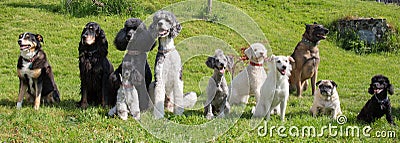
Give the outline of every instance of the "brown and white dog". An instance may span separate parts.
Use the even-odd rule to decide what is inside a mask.
[[[25,94],[27,96],[27,100],[34,103],[34,109],[38,110],[42,101],[50,103],[60,102],[59,92],[56,85],[52,71],[51,67],[47,60],[46,55],[42,49],[41,42],[43,42],[43,37],[39,34],[35,34],[26,32],[19,35],[18,43],[20,47],[20,55],[18,60],[17,69],[19,80],[20,80],[19,93],[17,104],[18,109],[22,107],[23,99]]]
[[[307,24],[306,29],[301,41],[297,45],[291,57],[296,61],[291,63],[293,68],[292,73],[290,77],[290,88],[292,92],[295,86],[297,91],[296,96],[301,97],[302,95],[302,91],[307,89],[308,85],[307,80],[311,78],[312,95],[314,95],[315,90],[318,71],[318,66],[320,62],[319,50],[317,46],[320,40],[326,39],[326,35],[328,34],[329,30],[325,28],[319,24],[316,23],[312,24]]]

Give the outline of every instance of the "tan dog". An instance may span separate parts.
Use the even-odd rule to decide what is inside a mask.
[[[306,25],[306,29],[302,39],[297,45],[291,57],[296,61],[291,63],[293,68],[290,79],[291,91],[293,91],[293,88],[296,86],[297,96],[302,97],[302,91],[307,89],[308,85],[307,80],[311,78],[312,93],[314,96],[315,89],[315,85],[317,78],[318,70],[318,66],[320,62],[319,50],[317,46],[320,40],[326,39],[326,34],[328,34],[329,30],[325,28],[321,25],[315,23],[310,25],[308,24]]]
[[[337,85],[334,81],[330,80],[322,80],[317,82],[318,88],[319,90],[315,93],[314,98],[313,104],[310,110],[310,111],[314,117],[320,114],[318,113],[331,115],[331,118],[335,119],[340,115],[342,114],[340,106],[340,103],[338,93],[336,89]]]

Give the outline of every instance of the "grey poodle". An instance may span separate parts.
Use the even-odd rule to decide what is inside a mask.
[[[208,119],[212,119],[214,116],[216,114],[221,117],[225,116],[224,115],[229,113],[230,107],[228,100],[229,93],[228,88],[228,86],[224,76],[225,70],[228,69],[233,66],[233,58],[231,57],[225,56],[222,50],[218,49],[217,49],[214,56],[212,57],[208,57],[206,64],[209,68],[214,69],[214,72],[212,76],[209,80],[207,89],[206,90],[208,98],[207,99],[204,109],[204,116]]]
[[[133,82],[138,81],[142,81],[143,76],[140,73],[134,65],[129,61],[123,61],[122,66],[121,68],[125,69],[123,73],[119,75],[122,80],[120,88],[118,89],[116,106],[111,109],[108,114],[111,116],[117,113],[120,118],[126,121],[128,117],[128,113],[133,116],[136,120],[140,120],[139,100],[138,93],[135,87]],[[140,76],[135,76],[135,75],[139,75]],[[133,78],[137,78],[138,79],[133,79]]]
[[[145,82],[145,67],[147,56],[146,52],[147,52],[151,49],[155,39],[151,36],[150,32],[146,30],[144,23],[141,23],[133,33],[127,45],[128,52],[124,57],[122,67],[123,78],[121,84],[122,85],[118,91],[116,107],[112,108],[109,112],[109,115],[114,115],[116,112],[122,119],[126,119],[128,110],[136,119],[140,119],[140,110],[145,110],[149,108],[149,103],[150,99],[147,90]]]
[[[133,36],[133,38],[136,38],[139,33],[138,29],[141,29],[141,32],[145,32],[148,33],[146,27],[143,22],[139,19],[135,18],[131,18],[125,21],[124,28],[120,29],[114,40],[114,44],[118,50],[125,51],[128,48],[128,56],[133,51],[137,51],[133,49],[136,48],[143,48],[143,51],[149,51],[149,48],[150,47],[146,47],[147,45],[152,44],[153,44],[150,49],[151,50],[153,49],[154,45],[154,40],[149,40],[154,38],[149,38],[148,43],[145,43],[145,47],[130,47],[129,49],[128,44]],[[122,74],[122,64],[120,64],[118,68],[110,75],[110,79],[112,83],[112,85],[114,89],[119,89],[121,84],[120,74]],[[141,62],[145,63],[144,80],[145,78],[146,89],[138,89],[141,90],[147,90],[148,89],[152,79],[152,75],[147,59],[145,59],[141,61],[133,61],[136,62]],[[149,107],[149,98],[143,94],[145,92],[143,91],[139,91],[140,97],[140,103],[142,103],[140,106],[141,111],[147,110]],[[116,92],[117,90],[113,91]],[[145,41],[140,41],[143,42]]]
[[[179,54],[175,47],[174,42],[174,38],[178,35],[181,30],[181,26],[173,13],[166,11],[159,11],[153,16],[153,21],[149,28],[149,30],[154,38],[158,38],[159,45],[158,46],[158,52],[156,57],[155,68],[155,82],[149,86],[149,92],[152,98],[154,106],[154,110],[153,113],[156,119],[163,118],[164,116],[164,111],[165,103],[166,99],[173,103],[173,109],[171,109],[175,114],[179,115],[183,114],[184,107],[189,106],[187,104],[194,105],[197,99],[197,95],[193,92],[184,96],[183,93],[182,68],[181,59]]]

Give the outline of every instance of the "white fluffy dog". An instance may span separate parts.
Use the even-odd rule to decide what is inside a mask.
[[[191,92],[187,94],[183,94],[182,67],[181,59],[179,54],[175,47],[174,38],[179,34],[181,30],[181,26],[174,14],[170,12],[161,10],[154,14],[153,21],[149,28],[149,30],[153,36],[158,38],[159,45],[158,46],[158,52],[156,56],[155,73],[155,81],[149,87],[149,94],[153,102],[154,106],[153,114],[156,119],[164,118],[165,110],[164,112],[165,105],[171,111],[172,111],[177,115],[182,115],[185,107],[189,106],[193,106],[197,100],[197,96],[195,92]],[[170,102],[172,105],[168,106]]]
[[[293,58],[289,56],[290,57],[282,56],[274,56],[274,54],[268,62],[268,71],[267,78],[263,84],[261,88],[261,94],[259,100],[256,105],[253,115],[255,117],[262,117],[267,116],[267,120],[270,118],[271,110],[275,108],[280,104],[279,110],[282,122],[285,118],[285,113],[287,101],[289,96],[289,81],[288,81],[292,68],[289,62],[294,62]]]
[[[267,54],[267,51],[264,46],[260,43],[254,43],[248,48],[244,51],[245,55],[247,56],[250,61],[250,64],[233,79],[231,85],[231,95],[229,101],[229,103],[234,104],[238,104],[243,103],[247,104],[250,94],[254,94],[257,103],[260,95],[260,88],[267,76],[263,66],[263,64]]]

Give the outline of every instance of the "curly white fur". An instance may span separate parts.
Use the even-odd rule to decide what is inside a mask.
[[[267,54],[267,51],[264,46],[260,43],[256,43],[254,44],[253,44],[247,49],[245,51],[246,56],[250,59],[250,64],[233,79],[231,85],[231,95],[229,101],[229,103],[234,104],[238,104],[243,103],[247,104],[250,94],[254,94],[257,102],[260,95],[260,88],[267,76],[263,66],[264,60]]]
[[[155,82],[149,86],[150,92],[150,96],[153,100],[154,108],[153,114],[156,119],[163,118],[164,116],[165,99],[168,98],[173,105],[173,109],[174,114],[181,115],[184,110],[186,99],[192,102],[197,100],[197,96],[193,96],[193,93],[188,94],[190,99],[184,98],[183,91],[183,82],[181,78],[182,74],[182,67],[181,60],[180,56],[178,52],[175,48],[174,42],[174,38],[180,33],[181,27],[175,16],[171,12],[165,11],[158,11],[153,18],[153,22],[150,26],[149,30],[150,30],[153,36],[158,37],[159,42],[158,53],[156,58],[155,73]]]

